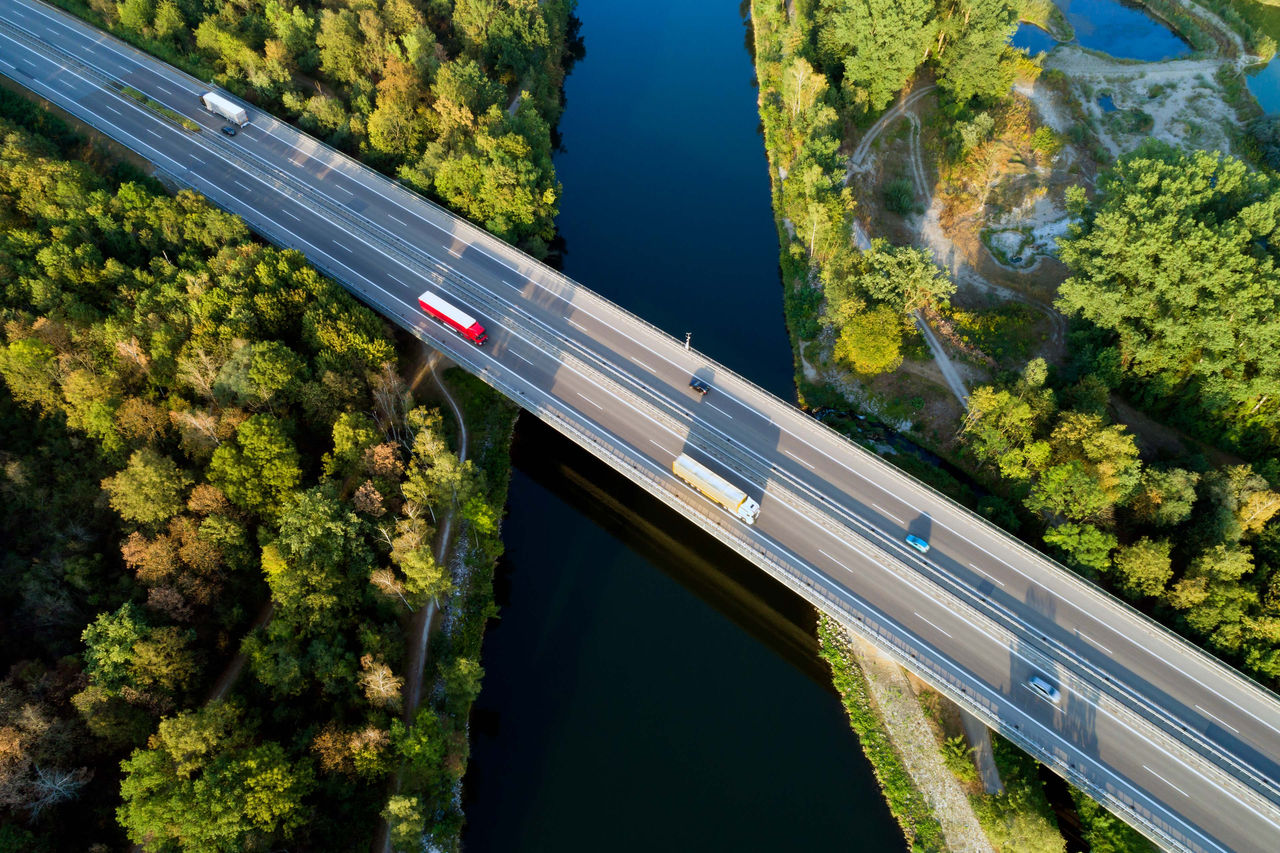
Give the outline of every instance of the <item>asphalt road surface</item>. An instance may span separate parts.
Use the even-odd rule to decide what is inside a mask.
[[[137,152],[173,181],[196,189],[279,245],[297,249],[385,316],[439,348],[838,618],[862,633],[1165,846],[1194,850],[1275,850],[1280,829],[1280,701],[1271,694],[977,517],[847,441],[801,412],[545,266],[252,106],[249,124],[231,138],[218,131],[228,122],[203,110],[198,96],[209,87],[37,1],[5,0],[0,5],[0,72]],[[669,465],[687,452],[745,489],[762,504],[758,524],[749,528],[674,478]],[[432,288],[479,318],[489,332],[489,343],[478,349],[423,315],[415,297]],[[196,133],[123,94],[125,84],[201,125]],[[1027,686],[1036,673],[1061,691],[1057,704]],[[932,544],[923,555],[904,543],[909,532]],[[714,388],[704,398],[687,387],[695,375]]]

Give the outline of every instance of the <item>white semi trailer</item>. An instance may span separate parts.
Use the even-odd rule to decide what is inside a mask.
[[[244,126],[248,121],[248,115],[246,111],[230,100],[214,92],[207,92],[201,96],[200,100],[206,109],[240,126]]]
[[[694,487],[708,497],[734,513],[736,517],[748,524],[753,524],[759,513],[760,508],[757,502],[748,497],[746,493],[689,456],[682,454],[675,459],[672,466],[673,471],[678,477]]]

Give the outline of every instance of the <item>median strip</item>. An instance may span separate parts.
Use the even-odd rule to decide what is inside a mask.
[[[123,95],[130,98],[153,112],[191,132],[198,132],[202,129],[199,124],[174,110],[151,98],[142,92],[130,86],[119,86],[118,91]]]

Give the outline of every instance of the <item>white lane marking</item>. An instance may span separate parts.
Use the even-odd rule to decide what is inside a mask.
[[[144,130],[159,139],[165,139],[162,135],[155,131],[150,128],[144,128]]]
[[[630,359],[636,364],[648,371],[652,374],[656,375],[656,371],[651,367],[638,359]]]
[[[1144,764],[1142,767],[1152,775],[1183,796],[1189,798],[1188,794],[1180,788]]]
[[[952,635],[928,619],[917,612],[913,611],[913,614],[922,621],[929,625],[948,638],[952,638]]]
[[[833,563],[851,574],[855,573],[842,563],[821,549],[817,552],[825,557]]]
[[[280,208],[279,212],[295,220],[295,221],[302,222],[302,219],[293,213],[286,209]]]
[[[511,349],[506,350],[513,356],[523,361],[524,361],[532,366],[533,362],[529,359],[522,355],[518,352]]]
[[[652,439],[649,439],[650,443],[654,444],[657,447],[670,455],[674,455],[668,450],[656,441]]]
[[[604,407],[587,397],[579,392],[577,392],[577,395],[587,402],[596,407],[602,410]]]
[[[783,449],[782,452],[794,460],[807,467],[812,470],[816,470],[812,464],[798,457],[789,451]]]
[[[784,507],[799,519],[807,522],[823,535],[856,552],[867,560],[871,570],[878,569],[895,580],[923,594],[929,594],[923,587],[878,562],[874,556],[862,550],[857,543],[838,539],[815,520],[790,505],[783,503],[778,505]],[[1156,742],[1134,729],[1134,734],[1176,764],[1191,771],[1221,792],[1272,826],[1280,828],[1280,824],[1268,815],[1261,812],[1251,803],[1241,799],[1216,779],[1206,776]],[[1063,683],[1063,690],[1072,694],[1104,716],[1127,728],[1129,724],[1089,695],[1079,692],[1070,683]],[[982,626],[970,623],[969,627],[1009,652],[1018,659],[1031,666],[1038,665],[1017,649],[991,634]],[[1078,747],[1051,729],[1030,718],[1035,724],[1060,741],[1079,751]],[[819,553],[852,574],[855,573],[822,549],[817,549]],[[1093,761],[1099,769],[1118,779],[1118,775],[1099,762]],[[979,681],[983,689],[995,696],[1000,696],[984,683]],[[881,614],[889,621],[901,625],[898,621]],[[925,619],[916,611],[915,616]],[[796,559],[803,559],[797,554]],[[1212,845],[1222,850],[1219,845]]]
[[[337,248],[341,249],[349,254],[355,254],[354,251],[344,244],[343,244],[336,240],[331,238],[329,241]]]
[[[588,329],[573,319],[568,317],[568,322],[572,325],[585,332],[590,333]]]
[[[459,258],[463,257],[462,256],[462,252],[456,249],[452,246],[449,246],[447,250],[449,254]]]
[[[1192,706],[1206,716],[1214,720],[1223,726],[1238,734],[1238,730],[1218,717],[1197,704]]]
[[[119,116],[123,117],[123,113],[108,104],[104,103],[100,105],[100,106]]]
[[[722,413],[727,417],[731,419],[734,417],[728,413],[728,412],[712,403],[704,400],[704,402],[710,407]]]
[[[1095,640],[1082,631],[1081,632],[1077,627],[1074,632],[1081,638],[1100,649],[1109,655],[1113,655],[1112,651],[1104,645]]]
[[[239,187],[247,192],[254,192],[251,188],[242,183],[238,180],[232,178],[232,183]]]
[[[399,217],[391,213],[387,213],[388,218],[392,219],[401,225],[405,227],[412,227],[409,224]]]
[[[969,567],[998,585],[1003,588],[1004,587],[1004,583],[973,563],[968,563]]]
[[[897,523],[897,524],[905,526],[905,522],[892,514],[879,505],[873,502],[871,506],[885,516]]]

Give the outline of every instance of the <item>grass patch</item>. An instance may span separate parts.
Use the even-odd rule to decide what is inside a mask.
[[[1157,846],[1080,790],[1072,787],[1071,794],[1081,826],[1081,833],[1090,850],[1102,853],[1157,853]]]
[[[987,310],[976,312],[953,308],[949,313],[949,317],[955,324],[962,343],[975,347],[1002,365],[1020,365],[1030,359],[1036,347],[1041,341],[1035,330],[1042,315],[1024,303],[1011,301],[999,304]]]
[[[1064,42],[1071,41],[1075,35],[1074,30],[1059,7],[1051,0],[1026,0],[1019,14],[1019,21],[1031,24],[1043,30],[1059,41]]]
[[[900,215],[908,215],[914,208],[916,203],[914,183],[907,177],[898,177],[886,184],[883,193],[883,199],[886,209],[893,213]]]
[[[974,795],[971,799],[978,819],[997,853],[1065,853],[1066,843],[1058,828],[1056,819],[1039,778],[1038,762],[1008,742],[993,733],[992,737],[995,762],[1005,787],[1004,793]]]
[[[120,92],[152,111],[192,132],[201,132],[201,126],[194,121],[169,108],[140,91],[128,86],[120,86]]]
[[[913,851],[943,851],[947,849],[941,827],[924,797],[915,786],[900,756],[894,747],[871,703],[864,674],[854,660],[841,631],[834,621],[823,615],[819,622],[820,654],[831,667],[833,683],[840,695],[852,727],[857,735],[884,793],[890,809],[901,826]]]

